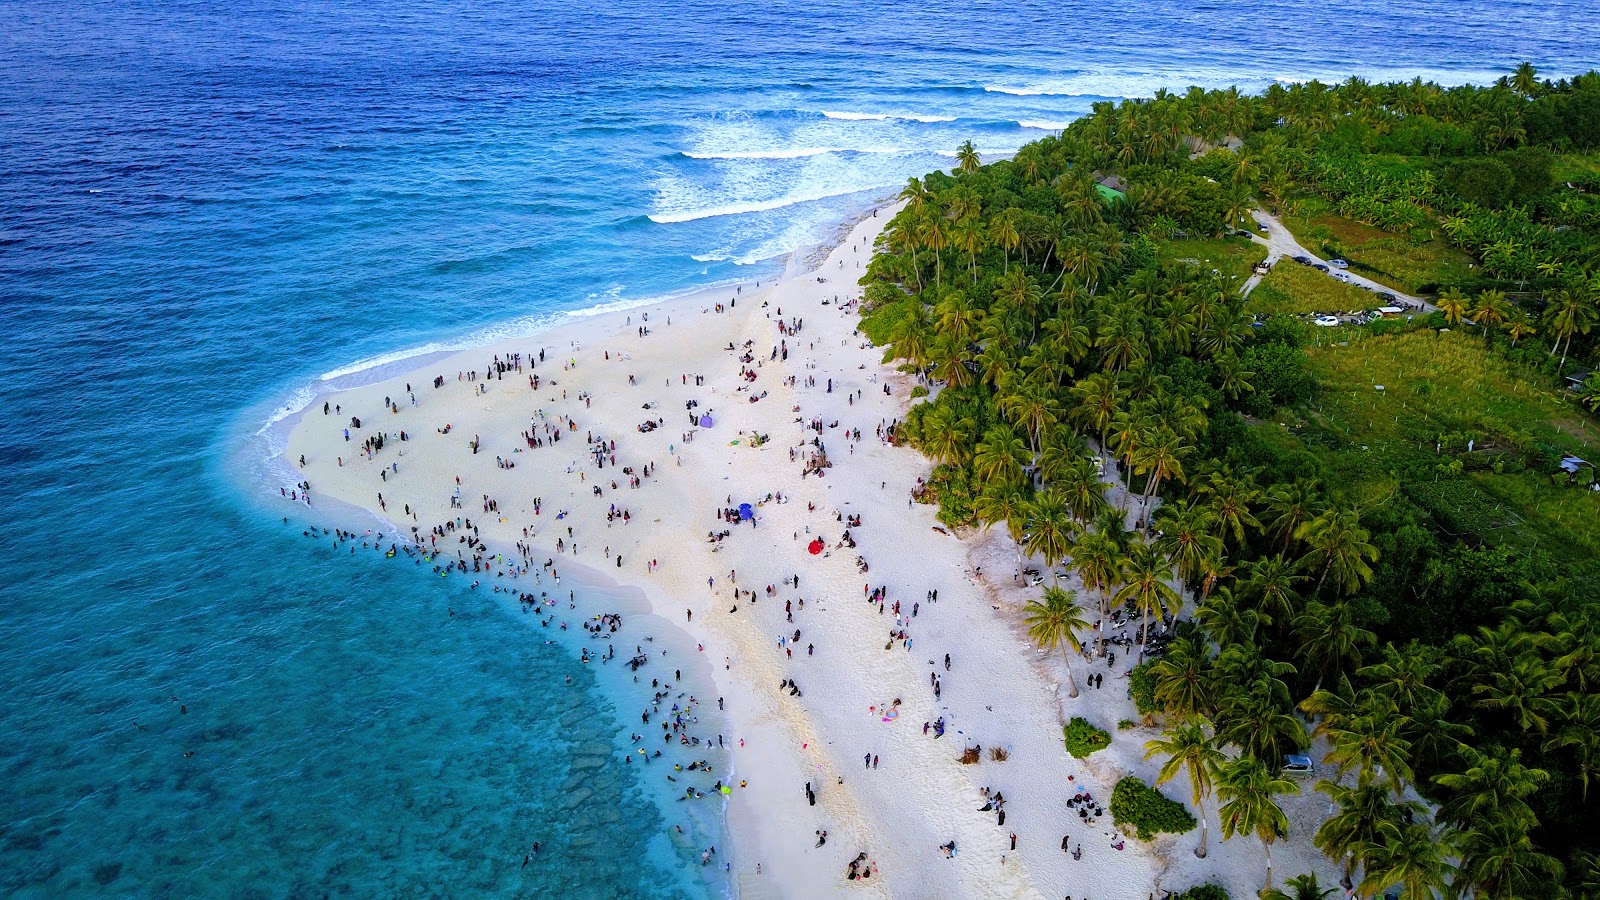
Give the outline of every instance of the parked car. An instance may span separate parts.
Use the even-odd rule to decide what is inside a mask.
[[[1317,264],[1312,267],[1321,272],[1327,273],[1329,270],[1328,266],[1323,264]]]
[[[1337,268],[1345,269],[1349,267],[1349,263],[1343,259],[1333,259],[1328,261],[1328,264]]]
[[[1318,316],[1314,321],[1314,325],[1329,327],[1337,326],[1341,324],[1339,317],[1329,315]]]
[[[1292,258],[1294,262],[1304,265],[1310,265],[1312,261],[1310,257],[1303,255],[1298,255]]]
[[[1377,295],[1379,299],[1392,303],[1398,299],[1396,295],[1391,292],[1385,291],[1379,291]]]

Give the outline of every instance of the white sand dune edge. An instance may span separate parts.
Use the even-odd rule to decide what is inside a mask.
[[[999,529],[964,540],[938,532],[933,508],[908,503],[910,491],[932,466],[918,452],[881,443],[875,429],[905,414],[911,388],[854,329],[857,283],[893,207],[860,221],[815,271],[743,291],[729,310],[733,288],[586,319],[532,338],[466,351],[388,381],[317,399],[291,434],[286,459],[305,458],[304,474],[316,493],[372,510],[409,526],[408,503],[423,529],[462,513],[479,523],[491,551],[515,558],[523,527],[531,528],[534,562],[574,560],[642,590],[656,613],[686,629],[703,648],[736,741],[733,766],[749,787],[734,790],[727,817],[740,896],[1057,897],[1137,900],[1212,879],[1239,896],[1252,896],[1263,878],[1262,847],[1253,837],[1219,842],[1213,808],[1210,858],[1192,856],[1197,833],[1114,849],[1110,815],[1086,824],[1065,803],[1080,784],[1106,803],[1116,778],[1131,772],[1152,779],[1158,763],[1141,759],[1149,729],[1116,730],[1117,721],[1135,718],[1121,676],[1127,665],[1072,661],[1081,685],[1090,672],[1105,672],[1107,687],[1067,700],[1058,655],[1043,656],[1022,637],[1020,608],[1032,592],[1015,585],[1016,548]],[[1113,746],[1082,762],[1063,752],[1060,727],[1070,715],[1082,715],[1114,733]],[[474,384],[456,376],[513,353],[537,355],[546,350],[539,391],[528,386],[529,370]],[[1278,878],[1328,864],[1302,839],[1274,848]],[[816,419],[832,465],[823,477],[803,477],[799,458]],[[577,426],[559,443],[528,449],[520,433],[565,415]],[[781,493],[788,502],[759,505],[757,527],[722,525],[716,511]],[[1325,804],[1313,795],[1289,803],[1298,838],[1305,836]],[[409,432],[369,460],[359,452],[360,440],[377,432]],[[597,469],[584,438],[614,440],[616,464]],[[870,881],[846,881],[846,865],[863,850],[877,866]],[[836,516],[861,515],[855,549],[837,547],[845,528]],[[684,404],[693,399],[716,420],[711,428],[691,427]],[[1006,797],[1004,826],[979,793],[986,786]],[[889,643],[897,600],[912,644]],[[620,468],[657,467],[638,489],[630,489]],[[889,588],[884,612],[864,599],[864,586]],[[963,747],[982,745],[984,759],[974,766],[958,763]],[[922,726],[943,717],[950,731],[938,740]],[[804,320],[798,335],[780,335],[779,320]],[[606,521],[612,504],[629,511],[629,524]],[[348,444],[342,434],[352,414],[364,422]],[[1077,861],[1061,849],[1063,835],[1084,849]],[[827,540],[827,556],[806,552],[814,535]],[[341,404],[342,416],[322,416],[323,399]],[[886,723],[880,711],[898,698],[898,718]],[[484,494],[497,501],[498,515],[481,515]],[[458,476],[464,511],[449,507]],[[651,433],[637,430],[645,419],[665,420]],[[721,543],[707,542],[708,531],[732,531]],[[803,795],[808,781],[818,790],[815,807]],[[785,602],[806,600],[786,622]],[[996,746],[1010,752],[1004,763],[988,758]],[[792,678],[803,695],[777,689]],[[735,587],[757,593],[734,603]],[[788,360],[769,358],[782,341]],[[936,700],[929,673],[943,680]],[[739,361],[747,341],[755,359]]]

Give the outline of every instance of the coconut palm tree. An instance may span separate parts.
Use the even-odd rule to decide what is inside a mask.
[[[1222,554],[1222,541],[1213,534],[1215,517],[1210,508],[1190,500],[1180,504],[1165,505],[1157,512],[1156,523],[1162,534],[1157,543],[1158,548],[1170,558],[1182,580],[1190,584],[1198,581],[1209,557]]]
[[[1190,630],[1173,640],[1164,654],[1152,664],[1150,672],[1154,679],[1154,697],[1168,716],[1176,720],[1208,716],[1214,709],[1215,681],[1212,664],[1204,640]]]
[[[1087,524],[1095,519],[1109,504],[1105,497],[1105,485],[1100,476],[1100,467],[1096,460],[1080,453],[1068,461],[1058,473],[1051,486],[1065,496],[1075,518],[1081,523]]]
[[[1363,869],[1367,868],[1367,855],[1381,843],[1379,827],[1386,823],[1400,824],[1422,817],[1425,808],[1415,801],[1397,800],[1386,785],[1371,779],[1360,780],[1355,786],[1348,786],[1332,780],[1322,779],[1315,789],[1326,796],[1336,811],[1325,820],[1314,835],[1313,844],[1331,859],[1342,860],[1345,881],[1353,881],[1358,863]]]
[[[1456,867],[1451,862],[1453,855],[1453,835],[1422,823],[1404,824],[1386,821],[1378,825],[1379,841],[1369,855],[1365,877],[1358,887],[1359,892],[1374,895],[1391,885],[1400,884],[1407,900],[1433,900],[1444,893]]]
[[[1294,574],[1293,566],[1279,555],[1273,557],[1256,560],[1246,564],[1244,584],[1241,595],[1251,600],[1257,609],[1272,620],[1290,623],[1302,600],[1294,587],[1296,583],[1306,580],[1306,576]]]
[[[1180,482],[1185,478],[1182,457],[1191,449],[1178,434],[1170,428],[1162,426],[1156,429],[1152,435],[1137,452],[1133,460],[1135,470],[1140,474],[1148,474],[1146,487],[1141,500],[1141,512],[1147,515],[1151,497],[1156,494],[1162,481],[1170,477]]]
[[[1210,639],[1220,647],[1256,644],[1256,633],[1266,617],[1255,610],[1241,605],[1226,587],[1208,596],[1196,609],[1195,618]]]
[[[1332,764],[1341,778],[1349,771],[1356,770],[1362,779],[1375,778],[1385,782],[1397,796],[1412,779],[1412,771],[1408,762],[1410,745],[1402,735],[1406,719],[1389,705],[1388,711],[1383,713],[1360,712],[1335,723],[1325,720],[1320,727],[1332,738],[1332,746],[1324,761]]]
[[[1031,462],[1031,456],[1025,443],[1010,427],[999,425],[990,429],[979,443],[973,456],[973,474],[983,482],[1004,485],[1021,485],[1024,479],[1024,467]]]
[[[1562,703],[1558,728],[1544,741],[1544,752],[1567,750],[1573,762],[1573,769],[1581,780],[1581,800],[1586,803],[1589,783],[1600,763],[1600,695],[1581,691],[1567,693]]]
[[[1072,672],[1071,659],[1068,650],[1081,655],[1082,645],[1079,634],[1088,624],[1074,594],[1062,588],[1052,586],[1046,588],[1041,599],[1030,600],[1026,608],[1025,620],[1030,640],[1043,649],[1060,649],[1068,678],[1069,696],[1074,699],[1080,694]]]
[[[1110,600],[1112,593],[1120,583],[1123,555],[1121,546],[1113,536],[1102,530],[1083,533],[1070,551],[1071,568],[1080,577],[1085,589],[1096,593],[1099,603],[1099,624],[1096,635],[1096,656],[1104,656],[1104,624],[1110,617]]]
[[[1002,520],[1006,522],[1008,535],[1019,547],[1022,542],[1028,501],[1022,487],[1014,485],[986,485],[975,500],[974,513],[987,528]]]
[[[1155,546],[1146,543],[1141,539],[1134,543],[1123,570],[1124,585],[1115,596],[1116,603],[1132,601],[1141,614],[1140,660],[1144,658],[1150,632],[1150,619],[1152,614],[1163,617],[1175,611],[1181,604],[1181,597],[1168,581],[1171,576],[1171,565]]]
[[[1452,287],[1441,293],[1434,302],[1435,306],[1444,314],[1447,322],[1452,325],[1458,325],[1466,315],[1470,301],[1466,295],[1457,288]]]
[[[1587,335],[1600,319],[1600,310],[1592,296],[1582,289],[1568,287],[1558,291],[1548,300],[1544,315],[1545,325],[1556,340],[1552,343],[1551,356],[1555,355],[1556,345],[1562,346],[1561,357],[1558,372],[1563,371],[1572,338],[1578,334]]]
[[[1458,846],[1460,855],[1459,876],[1452,886],[1456,896],[1470,896],[1478,900],[1530,900],[1554,896],[1565,870],[1557,859],[1541,852],[1534,845],[1527,830],[1518,823],[1507,819],[1492,818],[1478,823],[1462,833]]]
[[[1028,554],[1042,556],[1048,565],[1053,566],[1068,555],[1072,549],[1073,521],[1070,508],[1063,497],[1056,490],[1046,490],[1038,495],[1026,507],[1027,511],[1023,547]]]
[[[990,220],[988,240],[1003,250],[1003,273],[1009,274],[1009,253],[1017,249],[1022,244],[1022,237],[1019,225],[1021,210],[1012,206]]]
[[[1197,488],[1197,492],[1206,497],[1216,515],[1218,534],[1231,533],[1238,544],[1244,544],[1245,527],[1259,528],[1262,523],[1251,513],[1250,506],[1261,498],[1261,492],[1249,474],[1236,475],[1227,468],[1212,470]]]
[[[1206,798],[1211,794],[1218,768],[1226,759],[1208,730],[1210,723],[1203,718],[1191,718],[1165,731],[1163,738],[1147,741],[1145,759],[1160,756],[1165,758],[1156,781],[1158,785],[1167,783],[1181,771],[1186,774],[1190,782],[1193,802],[1196,807],[1201,826],[1200,841],[1194,852],[1197,857],[1205,858],[1207,854],[1208,822],[1204,806]]]
[[[1337,584],[1346,595],[1357,590],[1371,578],[1372,572],[1368,562],[1377,560],[1378,550],[1366,541],[1370,534],[1359,525],[1359,514],[1353,510],[1343,509],[1328,511],[1300,525],[1295,532],[1296,538],[1305,541],[1311,550],[1299,561],[1302,566],[1320,568],[1321,572],[1315,593],[1319,593],[1330,574],[1335,575]]]
[[[1305,873],[1286,880],[1285,886],[1288,890],[1272,888],[1263,891],[1260,896],[1261,900],[1325,900],[1331,894],[1335,893],[1336,888],[1322,888],[1315,873]]]
[[[1270,534],[1282,540],[1282,550],[1287,551],[1297,529],[1304,523],[1322,513],[1325,509],[1321,496],[1320,484],[1314,479],[1305,478],[1274,486],[1267,491],[1264,497]]]
[[[1318,672],[1318,677],[1314,690],[1319,690],[1325,678],[1336,672],[1354,671],[1361,663],[1361,647],[1376,642],[1373,633],[1354,624],[1352,606],[1348,603],[1324,604],[1312,601],[1294,621],[1294,626],[1299,642],[1299,655],[1308,667]]]
[[[1548,772],[1521,764],[1521,750],[1497,747],[1485,752],[1469,750],[1470,767],[1464,772],[1435,775],[1433,781],[1451,792],[1450,798],[1439,808],[1439,819],[1464,827],[1489,818],[1510,821],[1530,830],[1539,823],[1527,800],[1551,780]]]
[[[1270,889],[1272,882],[1271,846],[1280,838],[1287,836],[1289,825],[1287,817],[1277,803],[1277,796],[1299,793],[1299,786],[1289,779],[1274,775],[1255,757],[1244,755],[1219,766],[1215,788],[1218,797],[1224,801],[1219,811],[1224,840],[1239,834],[1254,833],[1263,843],[1266,853],[1266,887]]]
[[[969,140],[962,143],[957,150],[958,169],[964,174],[970,174],[978,170],[981,166],[981,159],[972,142]]]

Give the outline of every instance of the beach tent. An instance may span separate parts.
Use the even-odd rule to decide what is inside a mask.
[[[819,539],[814,539],[808,546],[808,551],[813,555],[817,555],[821,554],[825,546],[823,541]]]
[[[700,427],[709,428],[713,426],[713,420],[711,416],[707,415],[703,415],[699,420]]]
[[[738,508],[739,515],[741,520],[748,520],[753,518],[753,509],[750,503],[743,503]]]

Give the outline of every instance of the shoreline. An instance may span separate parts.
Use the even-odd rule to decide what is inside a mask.
[[[407,375],[324,396],[342,406],[337,416],[306,407],[282,457],[293,468],[303,452],[313,492],[380,515],[382,502],[408,510],[427,545],[430,525],[449,518],[485,519],[479,555],[542,572],[542,563],[572,557],[639,591],[655,613],[702,648],[732,736],[730,787],[724,853],[737,895],[808,897],[848,890],[875,895],[1146,898],[1173,867],[1178,889],[1195,883],[1170,851],[1183,837],[1123,846],[1105,813],[1079,822],[1066,802],[1083,787],[1104,807],[1116,774],[1149,774],[1138,746],[1116,735],[1113,752],[1075,761],[1061,747],[1061,723],[1079,713],[1107,727],[1134,715],[1125,691],[1089,691],[1072,700],[1048,677],[1060,664],[1027,644],[1019,625],[1024,592],[993,576],[1013,545],[1000,533],[952,536],[935,529],[934,509],[909,500],[931,461],[877,436],[907,410],[913,381],[880,361],[882,353],[856,332],[857,281],[894,206],[863,216],[817,268],[747,290],[735,288],[584,318],[530,338],[461,351]],[[375,428],[408,432],[365,457],[358,449]],[[508,367],[485,382],[467,374],[497,357]],[[719,518],[744,502],[751,505],[754,525]],[[714,424],[690,426],[683,405],[693,400]],[[825,448],[830,465],[814,478],[804,462]],[[865,881],[846,878],[859,853],[870,868]],[[342,436],[353,411],[365,420],[347,443]],[[1003,814],[988,802],[989,788],[1006,796]],[[977,765],[957,760],[972,747],[981,748]],[[808,553],[813,536],[825,539],[824,554]],[[461,547],[453,533],[441,556]],[[1063,834],[1082,860],[1062,851]]]

